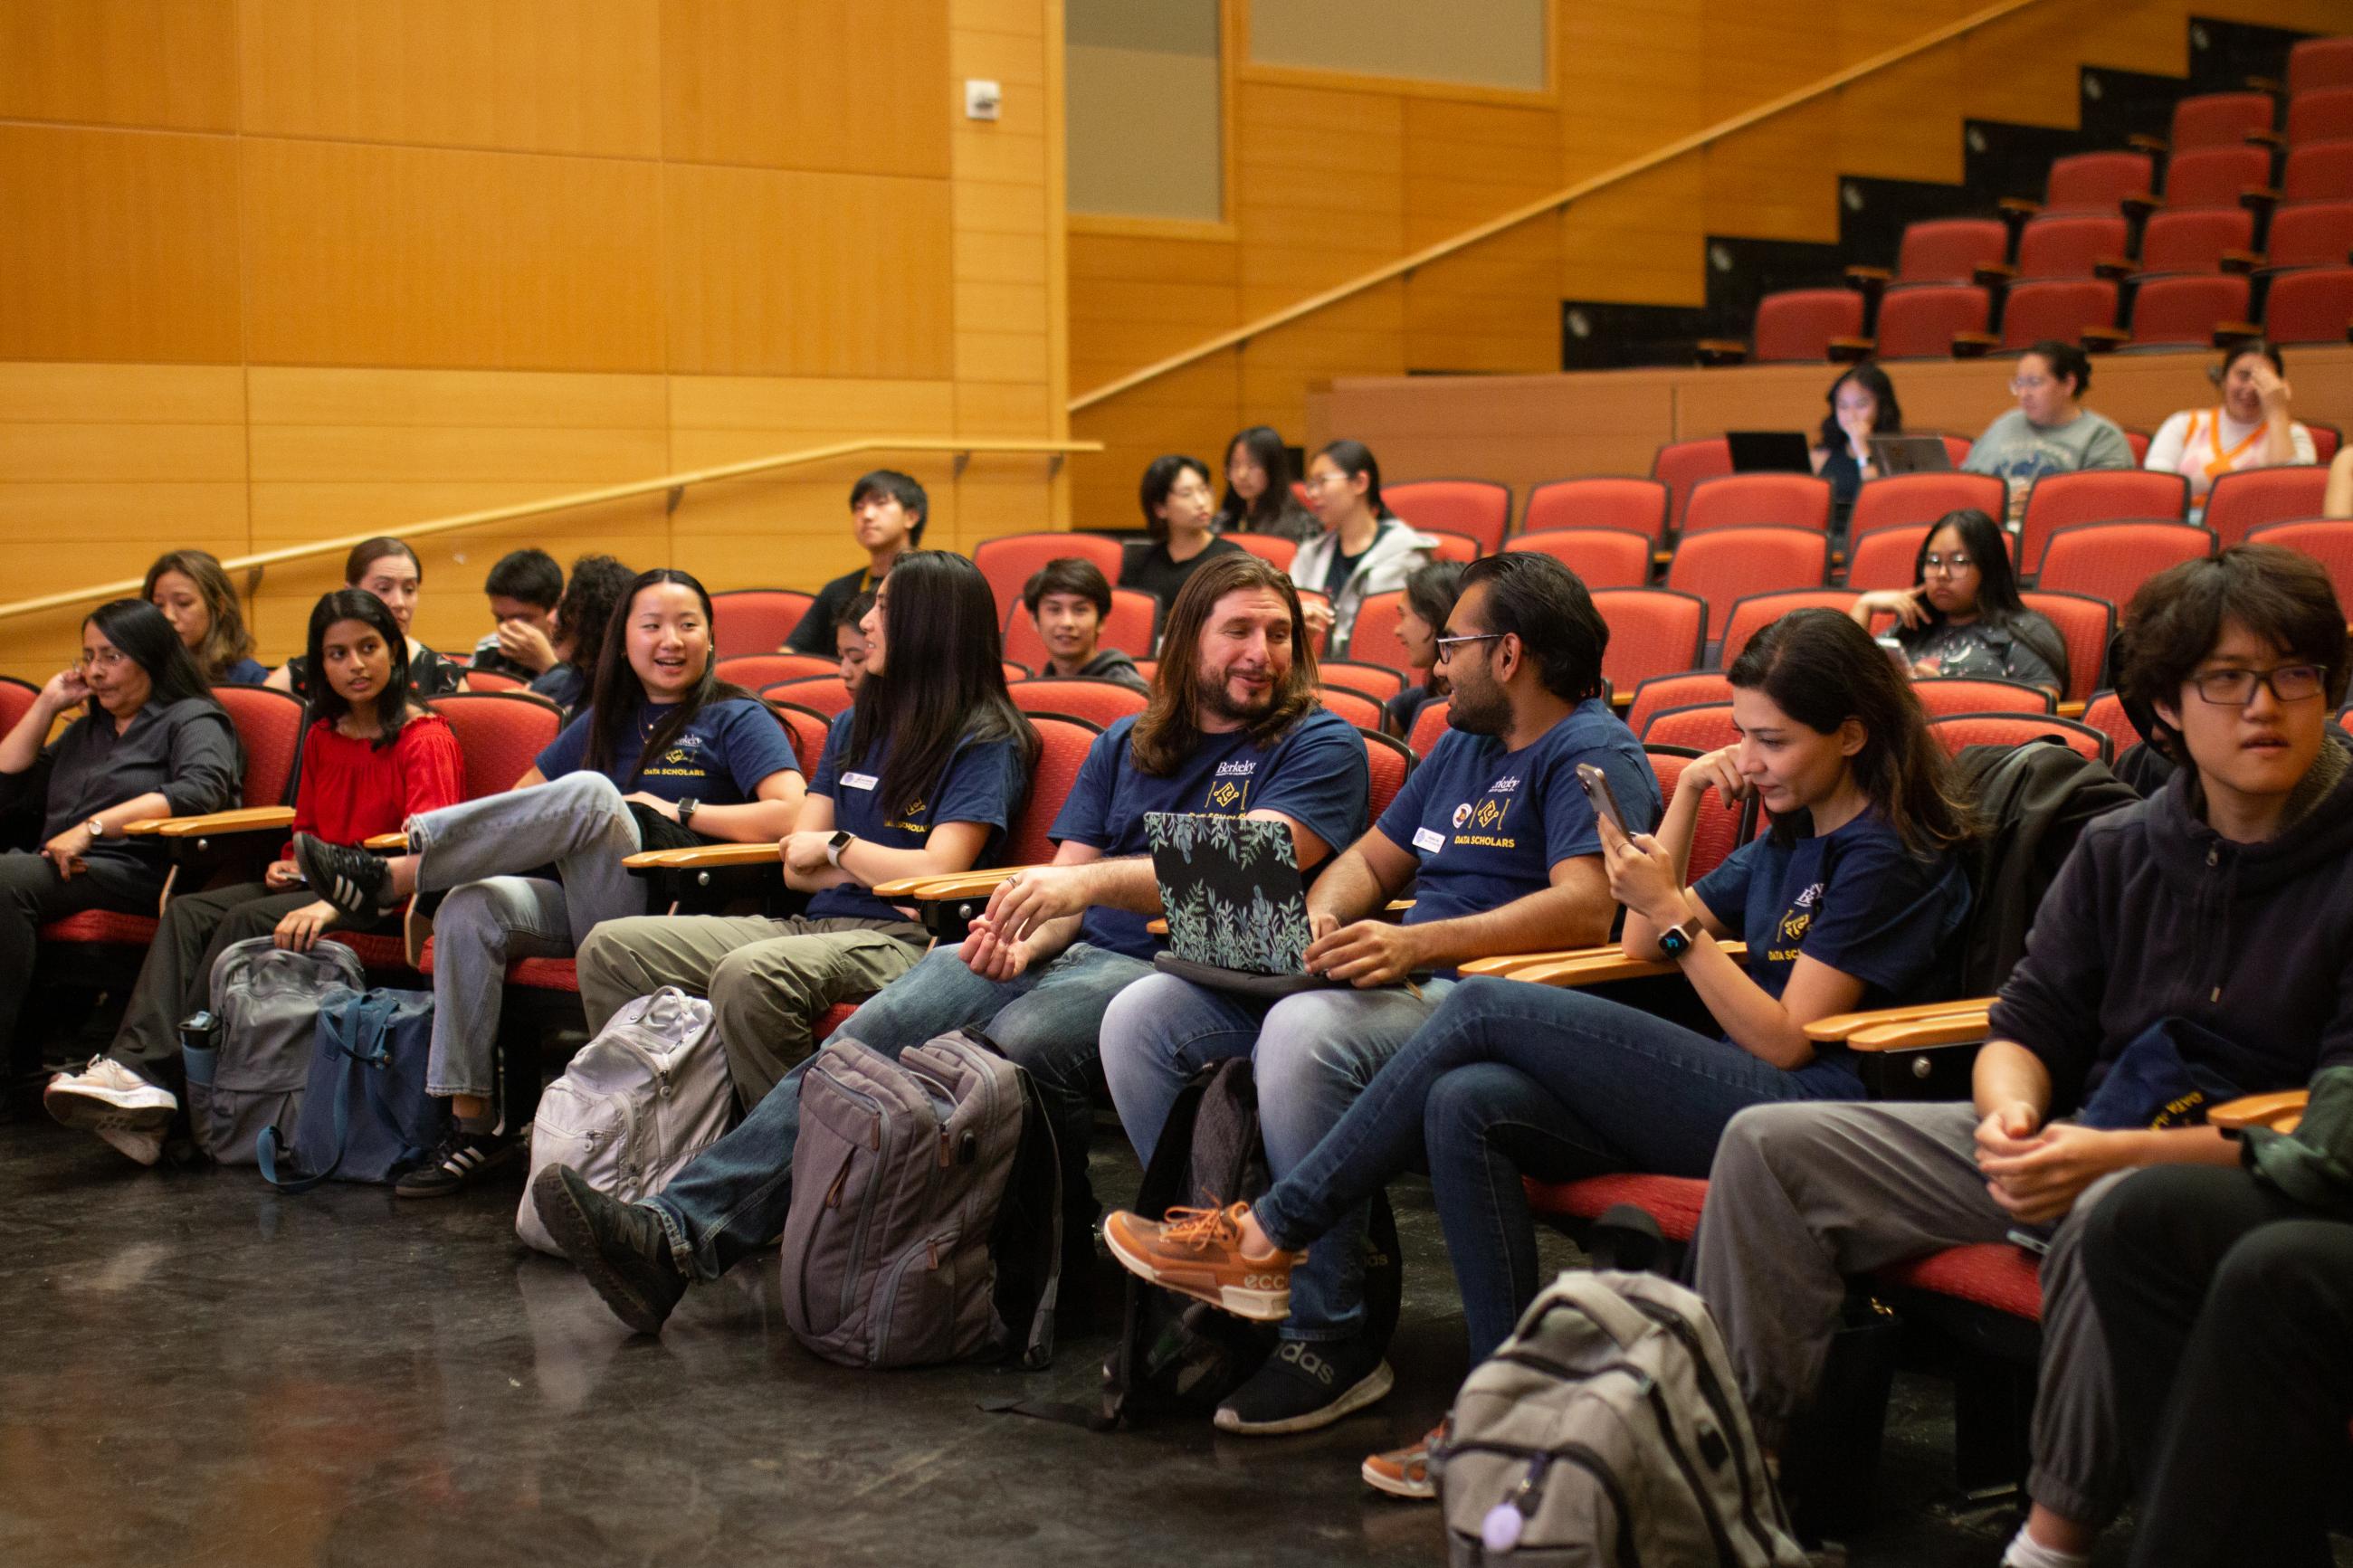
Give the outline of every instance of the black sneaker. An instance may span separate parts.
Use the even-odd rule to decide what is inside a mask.
[[[309,834],[296,834],[294,840],[294,857],[311,891],[346,915],[371,920],[389,901],[391,873],[384,859],[362,848],[330,844]]]
[[[448,1196],[462,1191],[481,1175],[512,1160],[524,1147],[522,1133],[471,1132],[454,1121],[441,1142],[422,1164],[396,1180],[395,1195],[414,1198]]]
[[[686,1290],[689,1281],[676,1265],[665,1229],[649,1210],[619,1202],[596,1190],[569,1166],[548,1165],[533,1177],[528,1195],[544,1228],[567,1258],[577,1266],[614,1314],[634,1331],[656,1335]]]
[[[1390,1367],[1368,1340],[1361,1337],[1343,1341],[1310,1342],[1284,1339],[1261,1370],[1218,1407],[1213,1423],[1219,1430],[1250,1435],[1272,1435],[1316,1430],[1377,1401],[1390,1391],[1394,1379]]]

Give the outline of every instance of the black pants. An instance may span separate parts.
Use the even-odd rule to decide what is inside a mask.
[[[2163,1165],[2126,1180],[2087,1220],[2082,1244],[2084,1268],[2109,1347],[2124,1435],[2142,1501],[2131,1563],[2137,1568],[2180,1564],[2328,1564],[2327,1501],[2343,1484],[2353,1410],[2353,1224],[2314,1215],[2235,1168]]]
[[[0,852],[0,1063],[10,1076],[34,1067],[32,1060],[18,1060],[18,1017],[32,982],[38,927],[58,919],[97,908],[139,913],[153,910],[156,892],[109,891],[88,876],[61,879],[51,863],[38,855],[19,851]]]

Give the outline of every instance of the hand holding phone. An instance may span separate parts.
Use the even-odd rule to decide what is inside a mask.
[[[1577,778],[1597,816],[1607,821],[1621,835],[1630,838],[1631,832],[1608,778],[1602,770],[1591,763],[1582,763],[1577,764]]]

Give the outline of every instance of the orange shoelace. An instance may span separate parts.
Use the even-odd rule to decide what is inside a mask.
[[[1167,1244],[1202,1248],[1219,1244],[1240,1244],[1240,1229],[1234,1214],[1242,1205],[1200,1208],[1172,1206],[1166,1212],[1161,1238]]]

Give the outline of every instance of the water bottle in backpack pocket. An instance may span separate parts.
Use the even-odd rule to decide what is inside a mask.
[[[421,1163],[440,1141],[448,1122],[448,1100],[426,1094],[434,1005],[431,993],[379,989],[340,998],[319,1013],[307,1084],[290,1148],[275,1129],[266,1129],[256,1151],[263,1176],[287,1193],[305,1192],[326,1179],[388,1184]]]
[[[635,1203],[659,1192],[684,1164],[726,1132],[733,1118],[733,1090],[711,1004],[671,986],[623,1006],[543,1093],[533,1118],[529,1163],[533,1176],[548,1164],[570,1167],[598,1191],[624,1203]],[[528,1182],[515,1218],[518,1237],[538,1251],[562,1256],[539,1218]]]
[[[188,1109],[195,1142],[213,1160],[227,1164],[254,1164],[262,1132],[276,1128],[281,1140],[291,1132],[301,1109],[321,1012],[366,989],[364,969],[353,950],[337,942],[319,942],[310,952],[282,950],[269,934],[231,943],[216,958],[210,977],[210,1028],[200,1013],[181,1026]]]

